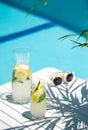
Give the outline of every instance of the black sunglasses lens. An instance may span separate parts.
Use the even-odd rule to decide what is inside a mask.
[[[56,77],[53,81],[53,82],[56,86],[61,84],[62,82],[62,78],[60,77]]]
[[[72,81],[73,79],[73,74],[71,73],[67,75],[66,80],[68,82]]]

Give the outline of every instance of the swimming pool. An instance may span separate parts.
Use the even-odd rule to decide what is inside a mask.
[[[87,59],[88,52],[88,48],[79,48],[71,49],[71,47],[75,44],[73,44],[68,40],[66,40],[62,42],[58,40],[58,38],[65,34],[74,33],[73,31],[56,24],[52,23],[52,22],[42,18],[32,15],[28,15],[30,16],[26,17],[26,13],[19,10],[13,8],[7,5],[0,3],[0,9],[2,13],[1,12],[0,19],[0,67],[0,84],[3,84],[9,81],[11,81],[12,71],[13,68],[15,64],[14,54],[13,53],[13,49],[17,47],[26,47],[30,48],[31,52],[30,60],[30,64],[32,72],[37,71],[43,68],[50,67],[55,67],[62,70],[67,71],[74,71],[78,77],[85,79],[88,77],[87,67],[88,65],[88,57]]]

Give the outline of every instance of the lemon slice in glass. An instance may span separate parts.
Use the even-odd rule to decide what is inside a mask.
[[[36,103],[42,102],[45,98],[46,97],[46,93],[43,91],[44,92],[40,91],[42,92],[37,92],[40,90],[38,90],[32,94],[32,101]]]
[[[45,82],[40,82],[39,87],[38,85],[38,90],[43,89],[44,89],[45,85]]]
[[[32,98],[33,102],[34,102],[38,103],[43,101],[45,99],[46,95],[45,90],[44,92],[45,82],[39,82],[37,86],[33,92],[32,93]]]
[[[39,94],[38,92],[34,92],[32,95],[32,98],[33,102],[38,102]]]
[[[15,77],[20,80],[26,80],[27,76],[26,72],[24,70],[20,69],[21,70],[16,70],[15,73]]]
[[[18,78],[17,79],[22,81],[23,80],[29,79],[28,78],[31,74],[31,72],[28,65],[21,65],[23,64],[16,66],[14,69],[14,77]]]

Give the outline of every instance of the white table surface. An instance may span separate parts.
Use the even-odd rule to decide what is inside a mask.
[[[88,87],[87,82],[86,82],[83,80],[78,78],[74,78],[73,82],[72,82],[67,86],[63,84],[56,88],[50,85],[50,83],[49,76],[53,73],[59,71],[58,69],[54,68],[46,68],[32,74],[34,83],[40,81],[38,80],[43,80],[48,84],[46,89],[47,91],[47,108],[45,116],[45,119],[41,120],[37,120],[35,121],[31,120],[30,115],[30,103],[23,105],[15,104],[12,102],[11,93],[11,82],[5,84],[1,86],[0,87],[0,130],[88,130]]]

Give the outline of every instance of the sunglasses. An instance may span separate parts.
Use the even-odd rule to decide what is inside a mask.
[[[66,84],[72,81],[74,77],[74,72],[57,72],[53,74],[50,76],[50,79],[55,86],[61,85],[62,83]]]

